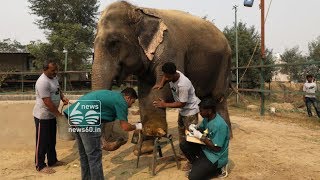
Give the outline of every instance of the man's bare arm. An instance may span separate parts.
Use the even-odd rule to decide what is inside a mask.
[[[52,101],[50,97],[45,97],[47,98],[42,98],[42,99],[44,103],[48,108],[50,112],[51,112],[56,116],[62,115],[55,106]]]

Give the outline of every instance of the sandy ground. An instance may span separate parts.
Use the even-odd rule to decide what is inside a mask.
[[[320,131],[319,121],[315,118],[307,119],[305,114],[291,114],[285,113],[273,115],[268,115],[262,118],[255,112],[230,108],[231,120],[233,124],[234,137],[230,143],[230,175],[225,179],[232,179],[236,180],[243,179],[320,179]],[[51,175],[47,175],[39,173],[35,170],[34,163],[35,131],[33,119],[32,115],[33,101],[21,101],[19,102],[0,102],[1,115],[0,120],[1,125],[0,138],[0,179],[80,179],[79,157],[75,143],[71,142],[58,140],[57,145],[58,159],[69,163],[65,166],[54,168],[57,172]],[[136,168],[136,157],[132,153],[134,145],[129,142],[116,151],[112,152],[104,152],[103,157],[103,162],[104,172],[106,179],[186,179],[184,172],[177,169],[174,161],[163,161],[157,167],[157,176],[151,176],[149,170],[151,159],[150,155],[141,156],[139,168]],[[177,111],[173,110],[168,111],[169,132],[173,134],[175,147],[178,148],[177,133],[176,127]],[[164,156],[172,154],[171,150],[168,145],[163,148]],[[130,115],[129,119],[135,121],[139,117]],[[182,161],[182,166],[185,162],[186,161]]]

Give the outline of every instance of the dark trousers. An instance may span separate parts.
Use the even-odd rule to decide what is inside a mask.
[[[79,156],[80,154],[81,174],[82,180],[103,180],[104,178],[102,164],[102,157],[101,142],[100,137],[101,139],[101,132],[76,132],[75,135],[78,144]]]
[[[189,174],[188,178],[191,180],[208,180],[215,176],[219,175],[220,172],[221,174],[221,170],[222,169],[218,168],[218,164],[217,162],[213,163],[209,160],[203,152],[201,148],[202,145],[185,141],[185,142],[180,143],[180,148],[183,152],[186,157],[192,165],[192,168]]]
[[[47,154],[47,158],[48,166],[50,166],[54,165],[57,161],[57,156],[55,147],[56,145],[56,119],[50,119],[42,120],[35,117],[34,118],[36,130],[36,142],[35,161],[36,169],[39,171],[43,168],[47,166],[45,162],[45,157]]]
[[[198,124],[198,112],[197,114],[188,116],[183,116],[179,114],[178,119],[178,125],[179,139],[179,143],[181,143],[186,140],[185,130],[188,129],[190,124]]]
[[[305,97],[305,101],[307,109],[308,114],[311,118],[312,114],[311,107],[311,103],[315,109],[316,112],[318,117],[320,118],[320,112],[317,99],[315,98],[309,97]]]

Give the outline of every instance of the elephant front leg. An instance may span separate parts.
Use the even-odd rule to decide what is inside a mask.
[[[164,99],[163,90],[152,90],[152,85],[144,83],[139,83],[139,102],[141,121],[143,125],[143,134],[146,136],[164,136],[167,132],[168,127],[166,119],[166,112],[165,108],[157,108],[153,106],[153,101],[160,99],[158,98]]]

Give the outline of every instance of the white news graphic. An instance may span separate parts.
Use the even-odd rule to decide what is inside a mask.
[[[78,100],[76,105],[72,108],[68,108],[68,112],[69,116],[68,119],[70,127],[71,126],[100,126],[101,122],[101,102],[98,100]]]

